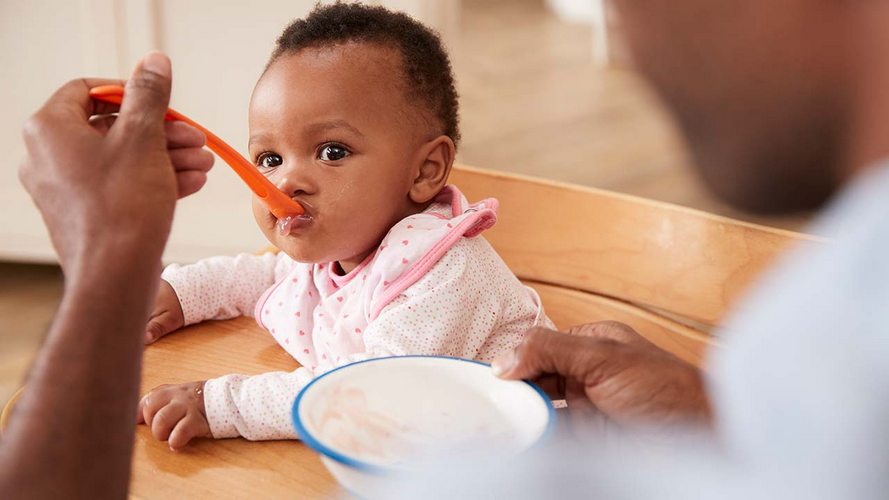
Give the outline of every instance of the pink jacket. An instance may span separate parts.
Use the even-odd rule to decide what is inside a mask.
[[[275,372],[255,376],[229,375],[207,381],[204,392],[206,412],[214,438],[241,436],[251,440],[298,438],[290,418],[291,407],[299,391],[316,376],[344,364],[376,357],[416,354],[445,355],[490,362],[498,354],[519,344],[526,329],[537,325],[551,327],[533,290],[522,285],[480,234],[496,222],[497,201],[491,198],[471,206],[454,186],[447,186],[424,213],[407,217],[392,228],[375,252],[345,277],[336,274],[337,264],[298,264],[283,253],[210,258],[188,266],[170,265],[162,275],[174,288],[182,304],[186,324],[251,314],[302,367],[292,372]]]

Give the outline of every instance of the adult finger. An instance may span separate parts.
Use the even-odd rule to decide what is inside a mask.
[[[164,130],[168,149],[193,148],[202,148],[206,143],[206,137],[203,132],[187,123],[174,120],[164,120]],[[92,127],[104,135],[107,133],[117,119],[117,113],[119,106],[115,105],[116,107],[112,113],[100,114],[95,114],[89,118],[89,122]]]
[[[155,51],[146,55],[137,65],[126,85],[125,97],[120,108],[119,119],[125,134],[133,134],[139,137],[160,137],[163,132],[163,120],[169,105],[172,80],[172,73],[170,60],[166,55]]]
[[[650,342],[640,335],[631,327],[623,323],[615,321],[602,321],[598,322],[583,324],[574,326],[567,330],[566,334],[614,340],[625,344],[642,346],[645,345],[650,345]]]
[[[112,113],[118,111],[118,105],[95,100],[89,98],[89,91],[95,87],[107,85],[117,85],[122,86],[127,82],[119,79],[79,78],[68,82],[57,90],[45,103],[38,113],[53,116],[56,120],[63,119],[78,119],[85,122],[91,115]]]
[[[102,135],[106,135],[116,120],[117,116],[113,114],[106,114],[104,115],[98,115],[92,116],[89,120],[89,124],[98,132]]]
[[[174,120],[164,120],[164,129],[167,141],[167,149],[186,148],[202,148],[206,143],[206,137],[204,133],[196,128],[187,123]]]
[[[169,156],[174,168],[177,172],[188,171],[193,171],[208,172],[214,163],[214,155],[209,151],[195,146],[190,148],[169,149]]]
[[[178,172],[176,173],[178,190],[177,195],[180,199],[195,193],[201,189],[206,182],[207,177],[205,172],[193,170]]]
[[[583,383],[575,379],[567,380],[566,389],[566,400],[569,411],[567,417],[566,427],[575,438],[592,439],[598,437],[605,438],[604,432],[608,432],[614,423],[592,403],[587,394]]]
[[[494,373],[501,378],[510,379],[525,379],[534,378],[544,374],[557,374],[585,381],[589,375],[600,372],[614,356],[618,343],[610,340],[570,335],[541,328],[535,328],[528,331],[522,344],[498,357],[493,364]]]
[[[532,380],[532,382],[542,390],[553,400],[565,399],[565,377],[559,375],[549,374],[545,374]]]
[[[154,437],[160,441],[166,441],[177,424],[186,416],[187,410],[184,405],[176,404],[167,404],[156,413],[151,424],[151,430]]]
[[[89,89],[101,85],[122,84],[122,80],[96,79],[76,79],[68,82],[60,88],[46,101],[44,105],[25,122],[22,132],[23,138],[28,149],[39,149],[47,143],[56,140],[57,130],[64,130],[65,139],[71,135],[70,126],[86,126],[91,115],[110,113],[116,111],[116,105],[109,105],[94,100],[89,97]]]

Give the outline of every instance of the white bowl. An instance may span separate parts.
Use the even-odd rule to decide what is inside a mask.
[[[546,394],[529,382],[505,381],[494,376],[489,365],[479,362],[441,356],[402,356],[374,359],[345,366],[318,377],[299,394],[293,406],[293,420],[300,439],[322,455],[322,460],[333,476],[347,489],[368,499],[390,487],[393,479],[415,470],[423,463],[443,458],[471,454],[473,459],[515,455],[530,448],[551,432],[555,425],[555,412]]]

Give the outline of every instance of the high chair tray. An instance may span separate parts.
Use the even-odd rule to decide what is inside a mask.
[[[241,438],[220,440],[204,439],[193,440],[179,453],[171,452],[166,443],[156,440],[146,425],[138,425],[136,433],[131,484],[131,497],[140,499],[219,498],[307,499],[328,498],[341,490],[322,464],[317,454],[299,441],[277,441],[251,442]],[[250,318],[240,318],[235,320],[205,322],[176,332],[146,348],[143,366],[142,394],[162,384],[203,380],[232,373],[251,375],[272,371],[292,371],[300,365],[275,343],[274,339]]]

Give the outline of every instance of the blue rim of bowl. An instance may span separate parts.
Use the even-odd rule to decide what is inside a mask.
[[[336,451],[325,445],[315,438],[304,426],[299,416],[299,406],[302,399],[310,387],[320,380],[338,371],[355,365],[391,359],[416,358],[432,358],[453,360],[490,367],[491,365],[483,362],[448,356],[424,355],[408,355],[404,356],[390,356],[360,361],[339,367],[316,378],[300,391],[292,407],[292,420],[300,440],[320,454],[345,465],[361,471],[379,475],[391,474],[401,469],[397,467],[376,465],[346,455]],[[549,438],[555,429],[557,416],[549,396],[538,386],[527,380],[521,380],[532,388],[542,399],[548,411],[548,421],[543,433],[531,446],[520,453],[524,453],[536,447]]]

